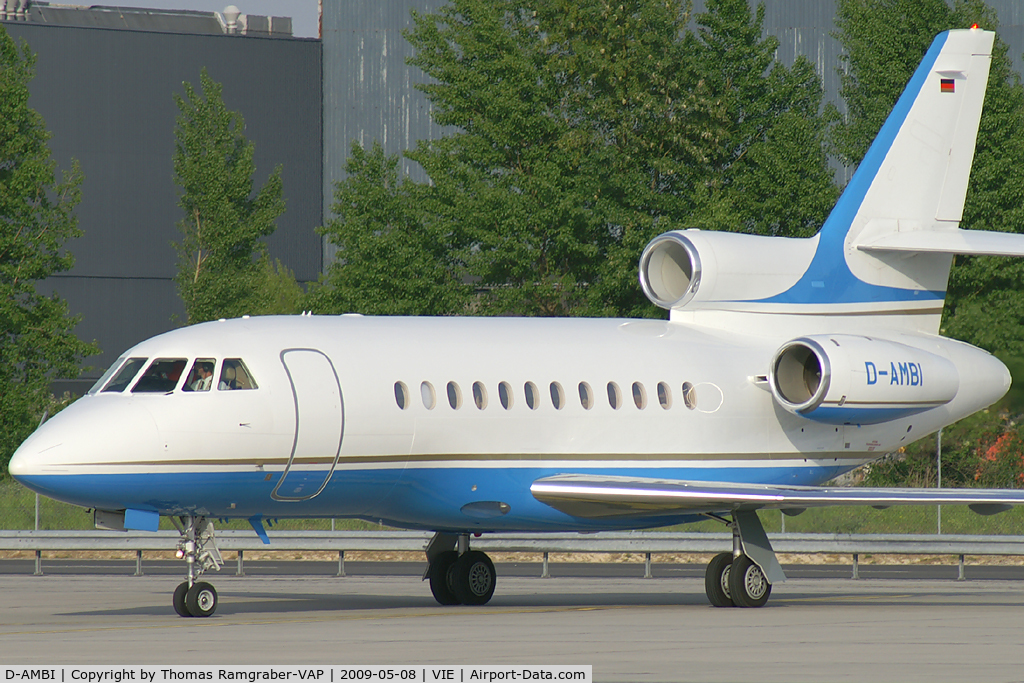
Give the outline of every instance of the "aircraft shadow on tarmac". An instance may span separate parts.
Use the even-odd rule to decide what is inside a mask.
[[[568,592],[536,594],[497,594],[486,607],[439,606],[429,594],[418,596],[373,593],[277,592],[236,590],[225,585],[214,619],[221,617],[281,617],[368,611],[379,612],[382,619],[392,610],[408,610],[414,616],[470,615],[506,611],[558,611],[672,607],[702,609],[724,614],[735,610],[713,608],[701,592]],[[798,607],[819,607],[830,609],[837,605],[883,607],[922,607],[940,604],[947,607],[970,607],[978,605],[978,595],[958,594],[944,586],[922,586],[918,583],[913,586],[866,586],[854,593],[840,590],[833,593],[811,592],[781,592],[766,608],[771,610]],[[135,607],[71,612],[60,615],[71,617],[115,617],[164,616],[176,618],[170,605],[148,605]],[[1024,592],[1013,590],[1001,595],[1000,605],[1024,605]]]

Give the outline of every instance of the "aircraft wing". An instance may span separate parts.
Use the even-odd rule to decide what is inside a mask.
[[[536,499],[567,514],[584,518],[665,516],[689,513],[727,513],[768,509],[798,511],[812,507],[839,506],[870,506],[882,508],[900,505],[967,505],[978,514],[989,515],[1004,511],[1015,505],[1024,505],[1024,490],[980,489],[927,489],[840,487],[815,487],[670,480],[653,478],[563,474],[535,480],[530,489]]]

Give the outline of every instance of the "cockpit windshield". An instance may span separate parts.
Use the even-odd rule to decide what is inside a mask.
[[[146,362],[148,358],[131,358],[123,365],[111,381],[105,385],[101,392],[121,392],[125,390]]]
[[[120,367],[125,360],[125,356],[121,356],[112,364],[94,384],[87,393],[92,394],[97,393],[110,379]]]
[[[228,358],[219,363],[217,358],[204,357],[196,358],[183,382],[181,378],[190,361],[186,358],[157,358],[146,367],[149,358],[131,358],[126,361],[123,357],[114,363],[89,392],[123,392],[131,386],[131,393],[171,393],[180,388],[181,392],[210,392],[216,385],[217,391],[246,390],[258,389],[258,385],[242,359],[238,358]],[[219,365],[219,380],[214,380],[217,375]],[[146,371],[138,376],[144,366]]]
[[[148,368],[132,389],[132,393],[168,393],[174,390],[186,366],[186,359],[156,359]]]
[[[216,360],[207,358],[200,358],[195,361],[189,374],[185,382],[182,387],[182,391],[189,392],[196,391],[205,392],[211,389],[213,382],[213,376]]]

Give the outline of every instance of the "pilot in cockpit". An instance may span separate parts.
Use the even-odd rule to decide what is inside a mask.
[[[194,365],[188,381],[183,389],[191,391],[210,391],[213,379],[213,362],[205,360],[199,360]]]

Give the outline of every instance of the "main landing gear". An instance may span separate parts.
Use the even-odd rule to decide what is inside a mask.
[[[776,581],[784,581],[785,577],[755,512],[738,512],[733,514],[733,520],[728,523],[733,532],[733,551],[717,554],[707,566],[705,577],[705,590],[710,603],[716,607],[761,607],[766,603],[771,593],[772,583]],[[757,556],[756,562],[748,554]]]
[[[496,585],[496,574],[493,563],[486,553],[469,549],[469,535],[437,532],[426,549],[428,565],[423,578],[429,580],[431,592],[440,605],[484,605],[491,599]]]
[[[218,599],[217,592],[211,584],[197,580],[206,570],[220,570],[223,563],[222,557],[215,543],[213,523],[202,516],[184,516],[179,519],[171,518],[182,537],[178,544],[176,555],[179,559],[185,559],[187,564],[187,579],[174,590],[172,601],[175,612],[181,617],[207,617],[213,614],[216,609]]]

